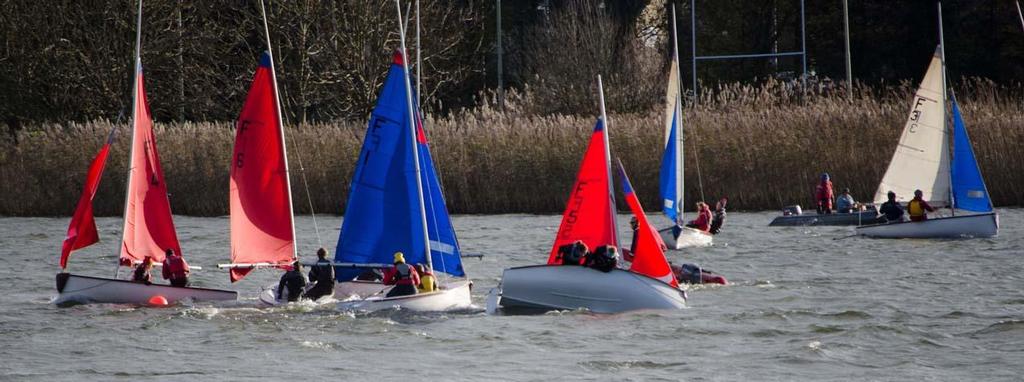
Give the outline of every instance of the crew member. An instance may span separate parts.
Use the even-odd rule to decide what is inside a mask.
[[[709,206],[703,202],[699,202],[695,205],[698,212],[698,217],[687,224],[686,227],[694,228],[705,232],[709,231],[712,218]]]
[[[887,194],[888,201],[882,204],[879,210],[880,213],[883,214],[887,222],[902,222],[904,215],[904,209],[896,200],[896,195],[893,191],[889,191]]]
[[[190,272],[189,266],[182,256],[169,247],[165,253],[165,258],[162,264],[162,274],[163,278],[169,280],[171,285],[177,287],[186,287],[188,283],[188,279]]]
[[[437,290],[435,278],[429,266],[422,264],[417,264],[416,269],[420,276],[420,282],[418,286],[419,292],[422,293],[432,292]]]
[[[836,208],[839,213],[850,213],[854,211],[854,207],[856,203],[854,199],[850,194],[849,188],[844,188],[842,193],[836,200]]]
[[[132,282],[138,283],[142,283],[148,285],[152,284],[152,278],[151,271],[154,263],[151,257],[147,256],[134,270],[132,278]]]
[[[832,200],[834,197],[833,187],[828,173],[823,173],[820,178],[820,183],[816,186],[815,197],[817,208],[817,212],[820,214],[832,214]]]
[[[927,212],[933,212],[936,210],[928,204],[923,198],[923,192],[920,190],[915,190],[914,197],[907,205],[907,209],[911,221],[917,222],[927,220]]]
[[[277,290],[277,301],[285,300],[289,302],[293,302],[298,301],[302,294],[303,290],[307,283],[305,278],[302,273],[300,262],[297,260],[292,263],[292,268],[283,274],[279,282]]]
[[[728,200],[725,196],[716,203],[716,207],[714,213],[711,223],[709,231],[712,234],[718,234],[720,231],[726,217],[726,207]]]
[[[332,295],[334,291],[334,268],[330,260],[327,259],[327,251],[323,248],[319,248],[317,252],[318,260],[311,268],[309,275],[309,279],[312,285],[303,296],[312,300],[316,300],[324,296]]]
[[[385,271],[383,283],[386,285],[396,285],[387,293],[387,297],[393,297],[417,294],[417,287],[420,283],[420,279],[418,274],[414,267],[405,263],[404,255],[400,252],[394,253],[394,266]]]

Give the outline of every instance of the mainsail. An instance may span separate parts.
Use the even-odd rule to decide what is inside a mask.
[[[123,237],[120,257],[122,265],[129,265],[149,257],[158,262],[163,262],[166,249],[174,249],[176,253],[182,254],[173,222],[168,197],[168,191],[161,166],[149,108],[144,87],[142,65],[138,62],[136,69],[132,143]]]
[[[606,152],[604,120],[598,119],[586,152],[581,163],[577,178],[569,197],[554,244],[549,256],[548,264],[555,264],[559,247],[581,239],[591,250],[603,245],[617,245],[613,218],[615,205],[609,191],[611,183]]]
[[[68,228],[66,237],[63,242],[60,260],[61,269],[66,268],[69,255],[72,251],[84,248],[95,243],[99,240],[94,218],[92,201],[97,191],[107,160],[113,135],[113,130],[107,140],[89,166],[85,183],[78,203]]]
[[[420,173],[424,196],[424,207],[434,269],[456,276],[464,276],[457,240],[445,204],[433,164],[422,123],[417,126],[416,142],[412,142],[409,109],[407,104],[402,55],[400,51],[395,54],[376,106],[373,110],[351,184],[335,258],[335,262],[366,263],[390,263],[394,252],[403,252],[407,263],[427,263],[423,225],[416,182],[413,144],[417,144],[421,169]],[[340,269],[337,273],[337,281],[349,281],[359,274],[360,270]]]
[[[953,131],[953,154],[951,170],[952,187],[954,198],[954,208],[977,212],[989,212],[993,210],[992,204],[982,177],[955,97],[952,99]]]
[[[884,203],[887,199],[886,195],[890,190],[897,194],[898,200],[907,201],[911,199],[915,190],[922,190],[924,199],[934,206],[949,206],[950,175],[949,136],[945,124],[943,82],[943,72],[940,51],[937,49],[912,103],[911,110],[894,155],[874,197],[874,203]]]
[[[230,170],[230,200],[231,262],[242,264],[267,263],[285,266],[295,259],[295,245],[284,137],[280,122],[271,56],[269,52],[263,52],[247,97],[236,125],[236,137]],[[252,268],[231,268],[231,282],[237,281],[250,272]]]
[[[682,202],[683,192],[680,186],[682,174],[682,148],[677,137],[681,132],[679,128],[681,124],[681,118],[677,118],[680,109],[676,98],[672,104],[676,105],[666,133],[667,141],[663,153],[659,179],[662,202],[662,210],[666,217],[674,223],[678,222],[682,216]]]
[[[634,258],[631,264],[630,271],[645,275],[662,281],[678,288],[678,283],[665,256],[659,236],[656,230],[649,222],[637,197],[634,192],[623,167],[620,161],[619,166],[620,175],[622,179],[623,191],[626,201],[637,220],[639,229],[635,232],[637,236]]]

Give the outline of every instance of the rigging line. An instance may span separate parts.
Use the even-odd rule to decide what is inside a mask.
[[[696,171],[698,176],[698,182],[701,199],[701,201],[706,201],[703,187],[701,169],[700,171],[699,150],[699,138],[697,134],[696,128],[695,127],[691,133],[694,139],[693,144],[694,162],[696,167]]]

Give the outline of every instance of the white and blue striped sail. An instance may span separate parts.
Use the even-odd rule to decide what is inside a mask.
[[[992,204],[975,157],[956,99],[952,97],[953,131],[953,155],[951,167],[951,176],[954,206],[959,209],[976,212],[989,212],[993,210]]]
[[[679,88],[678,65],[677,61],[673,59],[670,72],[666,97],[665,141],[659,177],[660,192],[663,214],[674,223],[682,222],[683,180],[683,161],[681,103]]]

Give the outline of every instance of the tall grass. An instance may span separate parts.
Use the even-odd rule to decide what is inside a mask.
[[[876,90],[862,88],[850,99],[826,89],[814,89],[805,96],[781,83],[770,82],[760,87],[726,86],[702,94],[700,106],[685,110],[687,206],[700,198],[696,165],[700,164],[704,195],[709,199],[727,195],[734,210],[772,209],[791,203],[809,204],[814,183],[821,172],[830,172],[837,187],[849,187],[858,200],[871,198],[891,157],[908,111],[913,88],[907,84]],[[552,213],[562,211],[596,116],[537,115],[530,111],[530,94],[520,94],[501,112],[484,99],[477,108],[426,121],[431,146],[451,210],[456,213]],[[17,139],[0,139],[0,215],[67,215],[73,211],[88,163],[114,125],[106,120],[89,123],[33,126],[18,133]],[[192,215],[222,215],[228,211],[228,165],[234,137],[233,123],[156,124],[156,134],[174,213]],[[1024,101],[1020,87],[1002,87],[976,79],[960,85],[959,100],[986,183],[997,205],[1020,205],[1024,200],[1024,158],[1016,150],[1024,146]],[[338,122],[289,127],[287,134],[296,212],[309,213],[309,206],[300,176],[305,174],[316,213],[342,213],[365,128],[365,122]],[[609,104],[612,154],[621,158],[647,208],[658,208],[657,179],[663,141],[661,109],[641,114],[616,114]],[[122,213],[127,166],[127,126],[122,124],[95,203],[97,215],[116,215]]]

